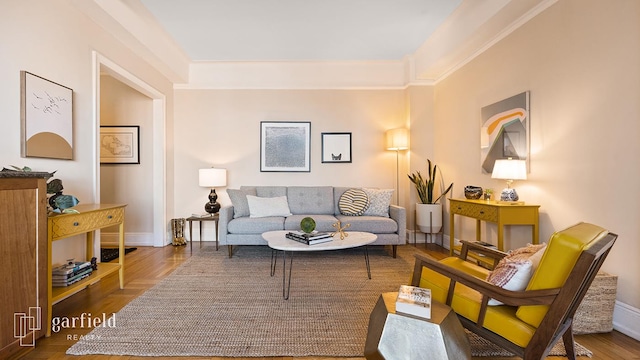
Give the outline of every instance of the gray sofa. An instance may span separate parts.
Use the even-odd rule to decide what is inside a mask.
[[[227,193],[232,201],[231,205],[223,206],[219,213],[219,231],[218,236],[220,245],[228,245],[229,257],[233,254],[233,245],[267,245],[266,241],[260,236],[263,232],[279,230],[300,230],[300,221],[308,215],[316,221],[316,231],[335,231],[333,224],[340,220],[342,224],[350,224],[348,231],[364,231],[373,233],[377,235],[377,240],[371,245],[391,245],[393,257],[396,257],[397,245],[405,245],[406,233],[406,212],[403,207],[382,203],[377,212],[373,209],[360,216],[349,216],[341,214],[338,203],[343,193],[352,188],[346,187],[318,186],[243,186],[239,189],[228,189]],[[281,198],[285,195],[291,215],[281,216],[251,217],[247,195],[255,196],[260,199],[250,198],[253,201],[271,200],[266,198]],[[363,189],[369,191],[383,191],[385,190]]]

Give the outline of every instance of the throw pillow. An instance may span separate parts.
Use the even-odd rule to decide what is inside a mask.
[[[250,215],[249,207],[247,199],[247,195],[256,195],[254,188],[253,191],[233,189],[227,189],[227,193],[231,201],[234,208],[234,218],[242,217],[246,217]]]
[[[287,198],[286,196],[273,197],[269,198],[265,198],[249,195],[247,195],[247,199],[251,218],[279,216],[288,216],[292,215],[289,208]]]
[[[389,206],[394,189],[373,189],[365,188],[363,189],[369,198],[370,204],[363,214],[363,215],[389,217]]]
[[[349,189],[343,193],[340,197],[339,204],[340,213],[344,215],[351,216],[358,216],[362,215],[369,206],[369,198],[366,193],[366,192],[361,189]]]
[[[525,247],[517,249],[512,251],[500,261],[487,278],[487,282],[511,291],[521,291],[526,288],[539,262],[546,245],[544,244],[534,245],[529,244]],[[498,305],[502,305],[502,303],[491,298],[487,304],[493,306]]]

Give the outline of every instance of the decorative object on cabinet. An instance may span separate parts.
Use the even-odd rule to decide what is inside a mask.
[[[73,160],[73,90],[67,87],[25,71],[21,71],[21,157],[33,157],[63,159]]]
[[[100,126],[100,164],[140,164],[140,126],[109,126]]]
[[[217,195],[214,187],[219,187],[226,186],[227,182],[227,170],[225,169],[213,168],[199,169],[199,186],[211,188],[210,194],[208,196],[209,200],[204,207],[205,211],[210,214],[216,214],[220,209],[221,205],[217,201]]]
[[[503,204],[495,201],[454,199],[449,198],[450,206],[450,231],[449,235],[450,239],[450,255],[453,255],[455,251],[460,249],[460,246],[455,246],[455,215],[459,215],[476,219],[476,241],[482,241],[481,234],[481,221],[497,223],[497,246],[499,251],[505,251],[504,246],[504,226],[509,225],[530,225],[532,228],[532,235],[531,244],[538,244],[539,224],[539,209],[540,205],[533,205]]]
[[[421,232],[431,234],[440,232],[442,224],[442,205],[437,202],[453,188],[453,182],[436,198],[434,198],[434,190],[437,173],[437,165],[432,164],[431,160],[428,159],[428,176],[425,180],[419,171],[413,174],[408,176],[411,181],[415,186],[419,199],[421,203],[416,204],[416,222]]]
[[[469,186],[465,186],[464,191],[465,198],[469,199],[476,200],[481,198],[483,194],[483,190],[482,187],[467,185]]]
[[[389,130],[385,131],[386,145],[386,150],[395,151],[396,153],[396,205],[399,205],[399,151],[409,149],[409,133],[408,129],[404,128],[398,128]]]
[[[51,333],[52,306],[62,300],[74,294],[95,283],[101,279],[118,271],[120,289],[124,289],[124,217],[126,204],[80,204],[74,208],[77,212],[65,214],[54,214],[48,217],[48,306],[46,328],[48,337]],[[94,258],[94,230],[118,225],[119,233],[119,261],[115,263],[100,263],[99,268],[88,277],[66,287],[52,287],[52,246],[55,241],[77,235],[86,234],[86,259]]]
[[[311,122],[261,121],[261,149],[260,172],[310,172],[310,156],[311,126]]]
[[[45,319],[49,316],[47,302],[47,270],[45,264],[47,259],[46,196],[46,178],[50,176],[39,173],[8,171],[1,171],[0,176],[0,214],[0,252],[4,255],[0,266],[6,276],[0,284],[0,292],[2,296],[2,305],[0,309],[0,358],[16,358],[33,349],[38,338],[45,336]]]
[[[481,166],[484,173],[492,173],[496,159],[503,159],[511,157],[528,161],[529,157],[529,140],[530,128],[529,105],[529,90],[506,99],[484,107],[481,110],[482,125],[481,126]]]
[[[338,133],[330,132],[330,133],[321,133],[321,143],[322,153],[321,162],[324,163],[352,163],[352,146],[351,133]]]
[[[510,202],[515,202],[519,200],[519,197],[515,189],[510,187],[514,180],[526,180],[527,178],[525,160],[517,160],[509,158],[509,159],[497,159],[493,169],[492,178],[506,180],[507,186],[501,193],[501,201]]]
[[[50,194],[48,201],[51,211],[60,213],[65,211],[67,209],[78,205],[79,201],[75,196],[71,195],[63,195],[62,191],[64,188],[60,179],[51,179],[47,184],[47,194]]]

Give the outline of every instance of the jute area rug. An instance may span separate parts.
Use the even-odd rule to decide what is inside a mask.
[[[212,356],[235,357],[310,356],[362,357],[370,312],[382,292],[397,291],[400,284],[408,284],[413,265],[413,247],[400,246],[396,260],[380,247],[369,247],[372,280],[367,279],[363,249],[295,254],[289,300],[282,299],[282,259],[279,260],[275,276],[270,276],[270,249],[265,246],[242,246],[230,260],[226,251],[216,251],[211,247],[202,248],[170,275],[116,313],[116,327],[97,327],[68,350],[67,354],[78,355],[97,354],[143,356]],[[471,340],[474,356],[510,356],[501,350],[472,336]]]

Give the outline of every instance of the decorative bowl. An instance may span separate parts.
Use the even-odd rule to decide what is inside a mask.
[[[464,190],[464,194],[467,199],[469,199],[476,200],[481,198],[483,194],[483,190],[481,187],[475,186],[465,186]]]

